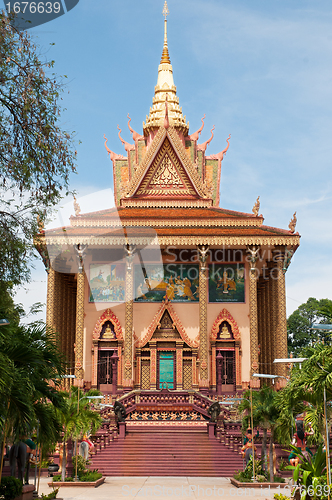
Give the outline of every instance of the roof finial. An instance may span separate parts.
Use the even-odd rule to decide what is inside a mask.
[[[171,63],[168,51],[167,32],[167,16],[169,13],[167,2],[166,0],[165,1],[163,11],[163,16],[165,17],[164,26],[164,43],[162,55],[161,60],[161,64],[166,63],[170,64]]]
[[[164,6],[163,8],[163,12],[162,12],[165,18],[166,21],[167,16],[169,13],[167,2],[167,0],[165,0]]]

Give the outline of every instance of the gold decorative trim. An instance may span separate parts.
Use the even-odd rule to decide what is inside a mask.
[[[158,149],[161,143],[166,136],[166,129],[160,127],[157,133],[147,151],[141,163],[136,170],[133,177],[128,186],[125,196],[129,197],[133,195],[144,175],[149,166],[152,162],[158,151]]]
[[[250,343],[251,377],[253,372],[257,371],[259,367],[258,360],[259,353],[258,342],[258,320],[257,297],[257,277],[255,269],[249,270],[249,298],[250,332]]]
[[[138,421],[126,420],[126,426],[129,427],[167,427],[167,426],[171,427],[175,427],[188,426],[188,422],[190,422],[190,427],[202,427],[206,428],[207,424],[205,420],[199,421],[186,420],[180,421],[168,421],[164,420],[160,421],[156,420],[157,421]]]
[[[105,310],[97,321],[95,327],[93,331],[93,339],[99,339],[102,329],[103,325],[106,321],[110,321],[114,326],[114,330],[116,337],[117,340],[123,339],[122,329],[121,326],[120,322],[117,317],[112,311],[109,307],[108,309]]]
[[[83,366],[83,356],[84,334],[84,295],[85,275],[84,271],[77,274],[77,286],[76,309],[76,321],[75,350],[75,374],[77,379],[83,379],[84,375]]]
[[[176,245],[195,246],[199,245],[220,246],[240,246],[245,247],[249,245],[253,245],[270,246],[275,245],[300,246],[300,236],[278,236],[262,237],[258,236],[236,237],[196,236],[163,236],[154,238],[138,237],[130,237],[131,244],[138,245],[158,245],[162,246],[167,245]],[[75,236],[47,236],[46,241],[47,245],[71,245],[84,244],[100,246],[124,246],[127,242],[125,236],[121,237],[100,236],[96,237],[79,235]]]
[[[124,381],[131,381],[130,384],[132,383],[133,375],[132,365],[133,347],[133,268],[127,262],[126,271],[126,298],[127,298],[125,306],[125,330],[124,353]]]
[[[155,219],[130,219],[126,220],[118,218],[116,219],[104,220],[72,219],[71,224],[72,227],[123,227],[124,225],[127,227],[260,227],[263,223],[263,219],[256,218],[240,219],[185,219],[173,220],[175,219],[165,219],[161,220]]]
[[[206,383],[208,379],[208,348],[207,325],[207,313],[208,291],[208,281],[207,268],[204,260],[204,256],[200,253],[199,285],[199,334],[200,342],[199,349],[200,373],[199,387],[206,387]]]
[[[153,200],[131,199],[121,199],[121,206],[128,208],[134,207],[169,208],[203,208],[212,206],[212,200],[207,199],[195,200]]]
[[[167,134],[171,140],[171,144],[175,150],[178,155],[180,160],[184,166],[188,173],[195,187],[199,188],[198,191],[200,195],[204,198],[210,198],[210,194],[204,185],[197,171],[197,168],[193,164],[188,156],[184,146],[183,145],[176,130],[172,126],[167,130]]]
[[[196,196],[197,192],[193,187],[188,175],[171,145],[170,140],[166,137],[163,143],[141,182],[136,194],[138,195],[167,196],[179,196],[183,195]],[[172,188],[166,186],[162,188],[160,187],[167,182],[177,183],[176,188],[171,184]],[[168,175],[172,177],[172,181],[169,181],[169,177],[163,177],[165,170],[168,170]]]
[[[158,152],[163,146],[162,144],[166,137],[169,139],[171,147],[173,148],[184,168],[198,194],[203,198],[210,198],[208,192],[204,186],[194,166],[186,153],[184,146],[180,140],[176,131],[173,127],[169,127],[166,131],[165,127],[160,127],[150,147],[147,152],[145,157],[141,164],[137,169],[132,180],[127,189],[125,197],[130,197],[134,196],[156,156]]]
[[[164,313],[167,310],[170,315],[174,325],[175,325],[183,341],[187,343],[191,347],[198,347],[198,342],[189,338],[179,318],[175,312],[171,304],[166,299],[161,305],[159,309],[155,315],[150,325],[147,333],[144,338],[136,343],[137,347],[144,347],[151,339],[154,333],[157,328]],[[164,341],[166,339],[160,339]]]
[[[231,314],[230,313],[225,307],[218,315],[212,326],[210,337],[211,340],[216,340],[217,338],[218,333],[220,324],[224,321],[227,321],[231,326],[232,332],[235,340],[239,340],[242,338],[241,337],[238,325]]]

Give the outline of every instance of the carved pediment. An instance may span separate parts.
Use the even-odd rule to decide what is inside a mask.
[[[157,197],[172,196],[179,197],[188,196],[192,197],[198,195],[186,171],[167,138],[166,137],[163,143],[157,154],[141,182],[136,194],[140,196]]]
[[[168,311],[166,310],[157,326],[157,327],[152,337],[153,338],[158,339],[162,338],[175,340],[173,339],[180,339],[181,337]]]

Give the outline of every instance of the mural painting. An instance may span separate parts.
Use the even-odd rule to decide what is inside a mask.
[[[163,266],[157,265],[147,265],[143,274],[141,266],[135,266],[135,302],[162,302],[166,298],[171,301],[176,302],[199,302],[199,266],[192,264],[168,264]]]
[[[241,264],[213,264],[209,266],[209,302],[245,302],[245,287],[244,266]]]
[[[125,264],[91,264],[90,267],[89,283],[90,287],[90,291],[89,302],[125,302]]]

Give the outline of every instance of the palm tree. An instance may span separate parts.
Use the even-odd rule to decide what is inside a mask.
[[[93,402],[93,396],[99,396],[100,392],[97,390],[90,390],[85,393],[77,387],[72,387],[70,393],[63,393],[65,396],[65,406],[57,413],[62,424],[63,439],[62,437],[63,445],[62,472],[62,481],[65,481],[66,465],[66,444],[69,439],[79,439],[84,434],[90,432],[96,432],[100,426],[102,421],[100,415],[90,407],[91,399]]]
[[[263,467],[265,466],[265,460],[267,448],[267,432],[270,431],[270,446],[269,450],[270,474],[271,482],[273,479],[273,447],[275,431],[279,424],[278,420],[280,412],[276,400],[277,393],[269,386],[264,385],[263,388],[258,391],[253,391],[252,396],[252,401],[253,425],[256,427],[261,427],[263,431],[262,450],[262,455],[261,455]],[[244,394],[244,398],[239,405],[239,410],[248,412],[243,419],[243,424],[247,426],[251,409],[250,404],[250,391],[246,391]]]
[[[328,403],[332,401],[332,347],[319,343],[312,347],[308,347],[305,352],[307,359],[302,365],[301,369],[298,367],[293,368],[290,380],[286,387],[279,394],[279,402],[281,409],[281,414],[284,421],[290,413],[295,414],[306,411],[306,420],[311,423],[315,433],[312,439],[317,443],[326,438],[325,425],[324,392]],[[326,404],[327,420],[331,415],[331,406]]]
[[[64,404],[64,397],[56,388],[65,367],[64,360],[57,347],[55,336],[41,322],[36,322],[29,325],[19,325],[19,321],[14,321],[0,332],[0,393],[0,424],[3,446],[9,434],[13,442],[20,440],[23,436],[30,435],[39,427],[39,440],[45,443],[58,442],[61,426],[54,408],[60,409]]]

